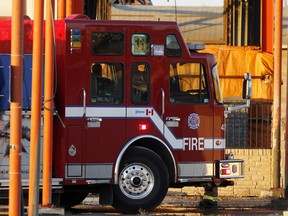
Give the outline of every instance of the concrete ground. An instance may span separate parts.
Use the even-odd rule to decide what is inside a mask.
[[[209,209],[203,209],[199,208],[199,204],[202,198],[201,196],[193,196],[180,193],[169,192],[168,194],[160,206],[158,206],[150,215],[220,215],[288,215],[288,199],[265,198],[249,197],[241,197],[237,198],[233,197],[220,197],[219,199],[217,208]],[[39,208],[39,215],[110,215],[121,215],[116,210],[109,206],[100,206],[98,196],[96,195],[89,195],[83,202],[82,204],[74,207],[70,210],[65,210],[62,208]],[[0,215],[8,215],[8,206],[1,205],[0,208]],[[25,208],[25,215],[27,215],[27,208]],[[148,213],[140,213],[144,215]]]

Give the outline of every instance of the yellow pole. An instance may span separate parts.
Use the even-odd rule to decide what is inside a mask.
[[[30,158],[29,189],[28,212],[28,216],[38,215],[39,195],[39,183],[40,161],[40,134],[41,116],[42,98],[41,89],[42,73],[43,41],[43,12],[44,6],[43,0],[34,0],[34,17],[33,40],[33,51],[32,74],[32,95],[31,118],[31,126],[30,149]]]
[[[66,17],[67,17],[73,14],[73,0],[66,0]]]
[[[23,67],[23,0],[13,0],[12,5],[12,21],[11,56],[11,89],[10,118],[10,157],[9,164],[10,162],[9,179],[9,216],[19,216],[22,208],[21,205],[21,157],[22,147],[21,143],[22,131],[22,89]]]
[[[280,116],[281,110],[280,112],[281,104],[281,77],[282,55],[282,22],[283,4],[283,0],[275,0],[275,30],[274,39],[275,37],[274,44],[274,84],[273,107],[272,137],[273,147],[272,155],[273,161],[273,185],[276,190],[280,187],[280,131]]]
[[[65,0],[58,0],[57,9],[57,19],[65,18],[65,7],[66,3]]]
[[[53,87],[54,71],[54,56],[53,33],[53,5],[54,0],[46,1],[46,26],[45,49],[45,72],[44,81],[45,79],[44,88],[44,131],[43,154],[43,183],[42,206],[48,206],[51,204],[51,200],[52,184],[51,185],[52,177],[52,149],[53,141],[52,143],[53,135],[53,112],[52,114],[53,106],[53,91],[54,85]]]

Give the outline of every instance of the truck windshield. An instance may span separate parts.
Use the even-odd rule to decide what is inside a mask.
[[[212,73],[213,81],[216,97],[216,101],[219,103],[223,103],[222,94],[220,86],[220,83],[218,69],[217,64],[215,64],[212,68]]]

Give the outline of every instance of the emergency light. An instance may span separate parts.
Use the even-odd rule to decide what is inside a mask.
[[[82,47],[81,38],[81,30],[79,29],[71,29],[70,44],[70,53],[73,54],[81,54],[81,45]]]
[[[149,126],[148,128],[149,125],[147,124],[139,124],[139,131],[144,131],[148,130]]]
[[[228,163],[222,163],[221,166],[222,167],[221,171],[221,175],[230,175],[231,173],[230,164]]]
[[[224,168],[226,169],[222,169],[221,172],[222,175],[230,175],[231,173],[231,172],[230,168]]]

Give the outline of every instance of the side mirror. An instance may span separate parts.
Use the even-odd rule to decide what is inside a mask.
[[[250,99],[252,95],[252,85],[251,74],[249,73],[245,73],[244,76],[243,87],[242,94],[242,98],[245,99]]]
[[[242,109],[251,107],[250,106],[250,99],[252,95],[252,85],[251,74],[249,73],[245,73],[244,76],[243,87],[242,94],[242,98],[246,100],[246,104],[241,105],[232,107],[227,107],[229,108],[225,111],[224,112],[225,117],[227,118],[228,114],[231,114],[229,113]]]

